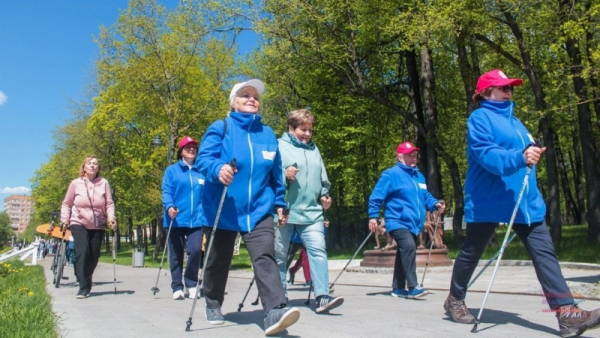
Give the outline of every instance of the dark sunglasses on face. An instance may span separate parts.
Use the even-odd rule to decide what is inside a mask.
[[[513,86],[505,85],[507,86],[496,87],[505,93],[511,92],[512,93],[514,89],[514,87]]]

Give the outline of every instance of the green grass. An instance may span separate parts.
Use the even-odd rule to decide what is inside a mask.
[[[564,262],[576,262],[600,264],[600,256],[597,251],[600,249],[600,244],[596,243],[591,243],[587,241],[587,226],[581,225],[571,225],[562,227],[562,240],[555,247],[559,261]],[[517,235],[507,247],[503,254],[502,260],[530,260],[530,256]],[[506,231],[506,227],[499,227],[496,232],[496,240],[494,244],[488,245],[481,259],[491,259],[501,247]],[[455,259],[461,248],[453,241],[453,232],[446,232],[444,238],[444,243],[448,246],[450,259]]]
[[[46,337],[58,337],[57,319],[51,309],[51,300],[45,288],[46,282],[42,266],[26,266],[19,260],[11,260],[0,264],[0,331],[2,335],[13,338]]]
[[[579,262],[600,264],[600,256],[598,252],[600,245],[587,242],[587,226],[577,225],[563,226],[563,238],[560,244],[555,246],[559,260],[563,262]],[[531,260],[519,237],[515,237],[503,254],[503,259],[510,260]],[[242,241],[240,249],[240,255],[233,257],[231,268],[247,270],[251,269],[250,257]],[[496,243],[487,247],[482,257],[484,260],[492,258],[499,249],[504,237],[506,227],[500,227],[496,232]],[[328,250],[328,260],[347,260],[351,258],[357,248],[346,248],[337,250]],[[122,265],[132,265],[132,250],[129,244],[124,243],[118,253],[116,263]],[[444,243],[448,246],[450,259],[455,259],[461,248],[453,241],[453,232],[446,232],[444,236]],[[151,245],[149,249],[149,255],[145,255],[144,260],[145,267],[160,267],[161,251],[156,261],[152,260],[152,255],[155,247]],[[364,251],[375,246],[372,238],[354,258],[362,261]],[[112,263],[112,255],[104,253],[100,257],[100,262]],[[166,255],[163,268],[168,268],[169,264]],[[385,239],[381,244],[384,245]]]

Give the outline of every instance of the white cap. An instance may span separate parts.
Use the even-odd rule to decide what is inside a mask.
[[[247,81],[235,84],[232,89],[229,97],[230,101],[230,106],[233,106],[233,103],[235,98],[238,91],[245,87],[252,87],[256,89],[260,97],[263,93],[265,89],[263,82],[257,79],[252,79]]]

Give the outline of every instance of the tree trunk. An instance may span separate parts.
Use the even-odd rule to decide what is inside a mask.
[[[466,40],[467,36],[461,28],[456,38],[456,42],[458,50],[458,60],[459,68],[461,76],[463,83],[465,93],[465,97],[467,104],[467,114],[464,116],[468,116],[476,107],[476,104],[473,99],[473,95],[475,91],[475,84],[471,67],[469,63],[467,50],[466,47]]]
[[[437,198],[442,198],[443,194],[439,164],[438,154],[435,145],[437,143],[438,127],[437,110],[435,96],[435,79],[433,65],[433,61],[428,47],[424,46],[421,49],[421,84],[423,99],[423,110],[425,122],[425,126],[428,133],[425,145],[426,152],[425,156],[426,166],[425,176],[427,180],[427,188],[430,193]]]
[[[600,241],[600,181],[597,164],[598,158],[596,148],[595,138],[592,127],[591,113],[588,101],[586,84],[582,76],[583,67],[581,61],[581,53],[578,47],[577,41],[571,38],[567,38],[565,44],[566,48],[571,64],[570,70],[573,77],[573,84],[575,93],[578,99],[577,107],[579,132],[582,149],[583,167],[585,175],[586,187],[587,212],[588,230],[588,240],[592,242],[596,242]],[[569,8],[570,1],[561,1],[562,4],[565,9]]]
[[[560,148],[561,147],[557,147],[556,152],[558,161],[562,187],[565,200],[567,214],[566,223],[571,223],[580,224],[581,220],[579,211],[576,204],[571,192],[569,179],[567,174],[567,170],[565,164],[564,157]]]

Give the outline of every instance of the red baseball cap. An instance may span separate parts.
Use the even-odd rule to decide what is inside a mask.
[[[476,85],[476,89],[475,93],[477,94],[490,87],[499,87],[508,85],[515,86],[519,86],[523,84],[523,80],[520,78],[514,78],[512,79],[507,77],[506,74],[499,69],[494,69],[483,74],[479,78]]]
[[[186,145],[191,144],[195,144],[197,147],[198,143],[198,142],[191,137],[187,136],[184,136],[179,143],[179,149],[181,149],[185,147]]]
[[[397,154],[409,154],[413,152],[414,151],[419,151],[420,149],[416,147],[412,143],[407,141],[400,144],[399,145],[397,148]]]

